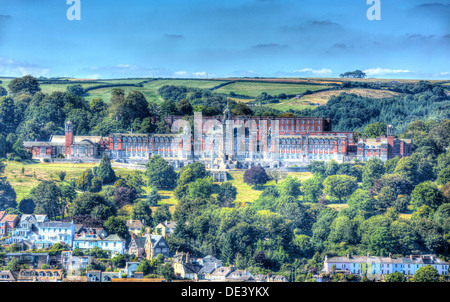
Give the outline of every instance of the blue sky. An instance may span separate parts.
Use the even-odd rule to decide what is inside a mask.
[[[161,0],[81,0],[81,21],[69,21],[65,14],[70,7],[65,0],[0,0],[0,76],[22,76],[28,74],[36,76],[56,77],[63,76],[85,78],[162,77],[190,77],[197,78],[258,76],[265,77],[338,77],[340,73],[359,69],[376,78],[450,79],[450,0],[381,0],[381,20],[369,21],[365,15],[370,6],[365,0],[334,1],[330,0],[303,1],[299,0]]]

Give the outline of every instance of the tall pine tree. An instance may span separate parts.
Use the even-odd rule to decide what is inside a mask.
[[[100,177],[102,180],[103,184],[111,183],[112,182],[116,180],[116,176],[114,171],[111,166],[110,160],[106,154],[104,154],[101,159],[100,163],[96,170],[96,176]]]

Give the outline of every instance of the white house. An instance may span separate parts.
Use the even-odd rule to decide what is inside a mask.
[[[110,252],[111,257],[117,254],[123,254],[125,251],[125,240],[114,234],[104,237],[100,235],[92,234],[85,234],[74,239],[73,250],[78,248],[84,250],[88,250],[97,247],[103,250]]]
[[[47,215],[27,214],[23,214],[20,218],[19,222],[12,232],[12,236],[5,241],[9,244],[12,243],[19,243],[25,241],[30,241],[32,240],[31,236],[33,231],[37,231],[37,224],[49,221],[48,220]]]
[[[336,271],[343,271],[347,273],[362,275],[385,275],[397,272],[412,276],[421,268],[428,265],[436,268],[440,275],[449,275],[449,263],[437,258],[433,255],[410,255],[409,257],[399,258],[385,257],[372,256],[369,254],[366,256],[353,256],[347,255],[347,257],[325,257],[323,272],[330,273],[333,266]]]
[[[34,244],[38,247],[49,244],[52,245],[56,243],[64,243],[72,247],[74,237],[75,229],[73,221],[71,222],[63,222],[49,221],[47,222],[42,222],[37,224],[38,234],[39,236],[37,240]]]

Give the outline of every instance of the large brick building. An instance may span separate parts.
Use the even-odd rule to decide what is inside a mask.
[[[378,158],[384,161],[395,156],[403,157],[412,154],[412,142],[408,139],[395,138],[393,126],[388,126],[387,135],[372,139],[363,138],[356,142],[353,132],[333,131],[331,121],[325,118],[311,117],[277,117],[233,116],[228,108],[221,116],[203,116],[199,113],[195,113],[193,125],[182,116],[165,116],[165,123],[172,130],[168,134],[112,133],[108,137],[92,136],[74,136],[72,122],[67,122],[65,136],[54,136],[47,142],[24,142],[25,147],[32,152],[34,158],[49,158],[62,157],[70,159],[93,159],[101,157],[105,153],[113,160],[127,162],[147,161],[152,155],[160,155],[177,168],[195,161],[202,161],[209,169],[244,168],[254,165],[273,167],[303,166],[314,160],[327,161],[333,159],[340,163],[352,161],[356,158],[362,162],[370,158]]]

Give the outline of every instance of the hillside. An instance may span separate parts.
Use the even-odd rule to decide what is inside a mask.
[[[230,78],[208,79],[166,79],[158,78],[150,79],[142,78],[140,79],[51,79],[40,79],[39,82],[42,92],[49,94],[56,91],[65,92],[68,86],[75,85],[81,85],[86,91],[84,98],[88,100],[99,97],[108,103],[114,88],[122,88],[126,94],[133,90],[137,90],[144,94],[148,101],[154,100],[158,103],[164,101],[158,93],[158,89],[165,85],[183,86],[193,88],[208,89],[216,93],[225,95],[235,100],[248,103],[254,101],[262,92],[275,97],[281,94],[292,96],[275,104],[265,104],[265,106],[281,110],[312,108],[318,105],[325,105],[329,98],[342,92],[353,93],[362,96],[374,98],[381,98],[398,96],[398,93],[382,89],[352,89],[342,90],[338,87],[344,82],[374,83],[376,82],[384,84],[393,82],[404,83],[416,83],[420,80],[371,79],[333,78],[276,78],[272,79],[264,78]],[[0,78],[3,87],[7,89],[12,78]],[[432,83],[441,83],[450,90],[450,82],[430,81]],[[308,90],[309,94],[300,97],[296,95],[302,95]]]

